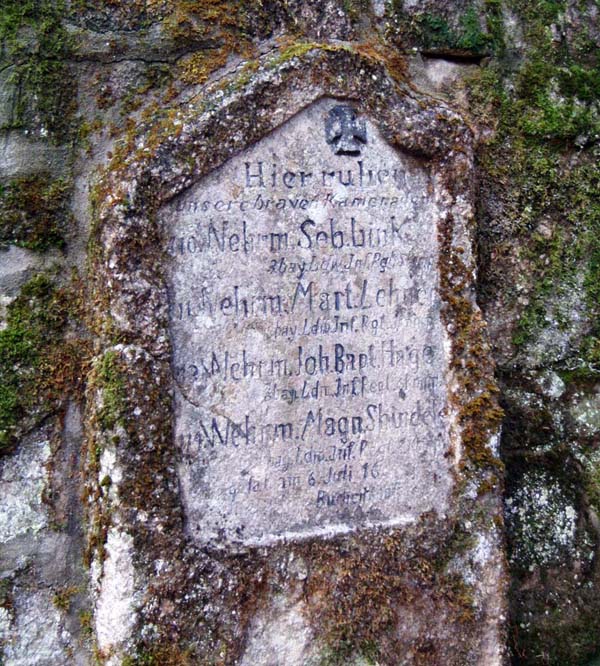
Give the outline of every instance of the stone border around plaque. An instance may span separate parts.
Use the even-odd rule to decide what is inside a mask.
[[[119,501],[102,505],[97,522],[133,534],[141,617],[152,617],[166,591],[188,579],[194,559],[212,557],[224,562],[237,553],[266,553],[270,547],[294,549],[296,540],[353,538],[352,534],[400,534],[412,525],[435,525],[435,532],[460,529],[464,561],[472,572],[473,603],[479,610],[477,647],[484,663],[501,663],[505,581],[501,528],[501,470],[497,449],[500,416],[488,343],[475,296],[473,134],[458,113],[390,76],[383,60],[338,47],[317,48],[283,62],[265,55],[255,76],[234,72],[196,98],[192,95],[141,131],[129,153],[110,166],[96,190],[91,265],[95,283],[91,301],[99,344],[97,368],[109,358],[118,368],[125,387],[123,419],[107,428],[101,399],[87,401],[92,451],[107,447],[120,471],[109,493]],[[407,265],[381,270],[365,248],[354,248],[361,267],[345,277],[327,271],[327,259],[375,228],[392,243],[372,250],[405,250]],[[354,178],[376,182],[377,201],[398,199],[399,216],[375,207],[338,218],[334,202],[343,199],[348,161]],[[204,256],[187,257],[190,230],[199,231],[196,202],[211,200],[214,224],[222,230],[223,212],[216,205],[239,207],[226,239],[215,225],[213,248]],[[268,199],[301,185],[293,201],[315,200],[314,209],[283,218],[275,211],[241,211],[250,189],[262,189]],[[229,425],[230,450],[246,447],[244,455],[210,453]],[[363,304],[381,315],[351,325],[348,314]],[[319,271],[315,281],[293,273],[315,254]],[[335,445],[336,466],[319,463],[322,440]],[[289,497],[277,471],[301,469],[300,489],[292,477]],[[90,464],[91,495],[103,496],[97,464]],[[234,256],[250,234],[258,251]],[[327,333],[339,315],[345,338]],[[321,316],[314,308],[323,298],[335,304]],[[287,369],[295,365],[301,374],[285,382]],[[412,489],[404,461],[417,471]],[[399,438],[393,433],[394,411],[403,431]],[[263,487],[269,475],[276,480],[276,492]],[[292,219],[292,229],[281,229],[281,219]],[[236,329],[231,313],[244,311]],[[205,286],[205,312],[197,310]],[[161,583],[155,581],[157,562],[161,562]],[[219,506],[226,495],[236,508]],[[214,351],[220,372],[211,372]],[[197,281],[199,292],[190,293],[191,280]],[[328,493],[326,480],[340,488]],[[373,437],[381,432],[383,451]]]
[[[388,76],[382,66],[345,51],[317,52],[308,55],[310,76],[306,78],[289,62],[224,98],[216,109],[171,113],[171,130],[152,151],[139,150],[101,205],[97,233],[105,263],[97,265],[110,288],[110,324],[158,359],[169,360],[174,378],[179,469],[192,465],[195,482],[185,473],[181,480],[193,534],[217,544],[220,532],[227,540],[261,544],[279,538],[343,531],[355,526],[408,524],[426,511],[446,512],[456,473],[470,452],[462,440],[461,406],[478,393],[484,377],[486,402],[493,383],[489,361],[475,371],[479,382],[463,381],[456,350],[465,357],[466,342],[486,346],[477,322],[477,338],[456,344],[465,334],[453,320],[457,313],[480,319],[474,297],[472,243],[473,197],[470,170],[473,136],[457,114],[439,103],[425,102]],[[354,442],[348,455],[358,462],[356,451],[377,446],[365,433],[405,420],[398,431],[407,448],[395,450],[387,433],[382,458],[364,458],[360,464],[385,470],[387,486],[371,477],[374,487],[354,482],[330,494],[319,483],[351,472],[348,468],[303,471],[302,486],[314,480],[313,519],[293,501],[288,515],[279,511],[285,495],[264,495],[259,508],[245,502],[239,522],[227,511],[213,509],[227,496],[239,497],[243,486],[258,488],[275,469],[292,465],[292,454],[303,461],[329,455],[320,440],[333,444],[342,463],[344,445]],[[223,482],[235,461],[224,456],[220,482],[213,487],[203,471],[209,460],[202,452],[228,436],[239,453],[238,439],[256,454],[261,442],[290,439],[296,448],[288,456],[277,446],[253,467],[248,459],[239,463],[237,485]],[[303,394],[366,396],[371,389],[375,392],[356,409],[328,410],[316,397],[314,407],[288,418],[286,404]],[[396,488],[411,483],[402,473],[400,458],[426,472],[401,499]],[[344,77],[332,76],[340,59],[356,61],[354,78],[340,62]],[[362,342],[346,345],[330,331],[340,328]],[[493,428],[477,443],[491,452],[495,435]],[[377,383],[383,382],[383,394],[398,398],[386,405],[377,399]],[[340,502],[346,507],[330,516],[317,510]],[[277,341],[277,355],[261,355],[270,339]],[[262,527],[245,527],[259,512],[265,515]],[[266,317],[275,316],[275,325],[263,332]],[[299,372],[289,385],[275,380]],[[204,492],[208,503],[203,509],[195,499]],[[251,420],[262,404],[264,412],[258,422]],[[229,350],[227,346],[237,334],[240,342]],[[198,418],[204,398],[209,410]],[[332,375],[316,384],[320,372]],[[432,431],[424,421],[438,420]],[[282,229],[287,218],[295,229]],[[411,421],[424,429],[411,432]],[[248,113],[239,112],[250,99]],[[194,456],[204,463],[189,465]],[[239,384],[238,368],[246,375]]]

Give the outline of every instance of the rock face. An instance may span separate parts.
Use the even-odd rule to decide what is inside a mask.
[[[598,11],[594,3],[554,2],[271,1],[80,2],[8,0],[0,13],[0,480],[0,662],[9,666],[51,664],[279,666],[585,665],[600,653],[598,497],[600,238],[598,192]]]

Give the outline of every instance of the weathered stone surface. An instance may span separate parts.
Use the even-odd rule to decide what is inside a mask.
[[[81,619],[85,609],[87,580],[81,561],[81,531],[76,523],[77,513],[72,505],[68,507],[67,525],[58,526],[58,513],[53,511],[54,501],[50,501],[49,483],[53,476],[51,456],[57,456],[56,447],[50,445],[47,426],[44,431],[45,439],[28,437],[16,453],[2,460],[0,474],[3,492],[0,498],[0,643],[2,650],[2,663],[8,666],[37,666],[72,665],[83,666],[89,662],[90,656],[82,634]],[[71,408],[66,417],[67,427],[76,429],[77,413]],[[74,483],[70,478],[54,485],[53,493],[58,497],[62,492],[59,488]],[[74,474],[73,463],[63,464],[61,471]],[[67,447],[81,443],[70,441]],[[71,440],[73,432],[64,436]]]
[[[183,458],[180,469],[190,533],[199,542],[237,541],[262,544],[276,539],[343,532],[358,526],[410,524],[426,511],[445,512],[452,481],[448,464],[449,428],[447,409],[447,343],[440,316],[437,225],[441,212],[433,198],[429,172],[414,160],[389,148],[373,124],[334,100],[321,100],[191,189],[161,213],[172,259],[170,296],[177,414],[176,437]]]
[[[0,612],[0,637],[4,650],[4,658],[3,663],[7,666],[55,666],[76,663],[72,655],[72,637],[63,629],[59,610],[53,605],[51,596],[48,591],[20,590],[15,606],[12,610],[13,621],[6,622],[3,617],[9,614]]]
[[[96,623],[95,632],[100,650],[109,655],[128,638],[135,623],[134,600],[135,586],[132,558],[133,548],[132,537],[113,528],[109,532],[106,538],[106,559],[102,573],[102,579],[96,603],[95,619]],[[120,660],[116,657],[106,663],[117,666]]]
[[[14,74],[14,68],[9,67],[4,69],[0,73],[0,130],[9,127],[13,120],[13,113],[15,97],[16,92],[14,83],[11,81]]]
[[[0,250],[0,289],[10,298],[15,298],[23,284],[35,274],[51,268],[60,258],[60,251],[51,250],[43,255],[38,254],[23,248],[11,246],[7,249]]]
[[[2,137],[4,148],[0,155],[0,176],[5,177],[12,177],[32,174],[39,172],[50,172],[58,175],[63,173],[69,160],[69,152],[68,148],[51,145],[44,141],[37,141],[11,130]]]
[[[50,453],[50,448],[47,440],[23,445],[14,457],[3,460],[0,470],[0,481],[3,487],[2,508],[0,515],[0,538],[4,543],[27,532],[37,533],[47,525],[47,517],[42,502],[42,493],[47,481],[47,473],[45,469]]]

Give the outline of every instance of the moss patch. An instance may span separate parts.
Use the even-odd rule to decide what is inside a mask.
[[[69,210],[71,183],[66,179],[53,179],[44,173],[11,180],[6,185],[0,185],[0,246],[12,244],[38,251],[44,251],[51,247],[64,247],[64,233],[71,222],[72,216]]]
[[[600,259],[600,171],[595,141],[600,134],[600,70],[587,62],[583,55],[552,41],[548,23],[557,19],[563,7],[561,2],[515,3],[515,10],[522,13],[527,39],[532,41],[527,58],[513,75],[501,61],[481,72],[471,84],[470,92],[475,114],[495,125],[495,139],[482,150],[480,161],[483,184],[504,202],[504,207],[492,222],[504,237],[499,239],[495,230],[489,238],[482,237],[484,253],[495,244],[497,253],[504,240],[524,265],[531,287],[512,338],[518,350],[536,340],[550,322],[559,329],[569,329],[574,297],[581,293],[590,324],[586,338],[580,342],[580,366],[591,372],[599,371]],[[493,262],[483,254],[484,281],[494,290]],[[514,88],[509,92],[509,76],[514,79]],[[485,235],[487,223],[482,225]]]
[[[123,659],[122,666],[191,666],[198,663],[193,657],[192,653],[188,651],[182,651],[176,647],[166,648],[160,647],[155,650],[146,651],[142,651],[135,656],[128,656]]]
[[[80,367],[83,359],[82,348],[76,340],[65,342],[63,335],[70,315],[76,306],[76,299],[70,290],[57,288],[47,275],[38,275],[24,285],[18,297],[8,308],[6,326],[0,333],[0,453],[11,449],[17,434],[23,427],[32,426],[68,395],[69,389],[78,384]]]
[[[472,4],[456,16],[425,11],[409,13],[403,8],[403,3],[398,0],[391,2],[390,21],[388,28],[388,37],[404,49],[413,46],[425,52],[432,51],[458,56],[477,57],[502,52],[505,46],[502,27],[501,4],[499,0],[485,0],[483,11]]]
[[[69,612],[74,598],[80,591],[77,586],[69,586],[57,590],[53,596],[52,602],[57,609],[65,612]]]
[[[311,560],[311,574],[307,582],[306,595],[310,610],[310,618],[318,636],[328,644],[321,661],[322,666],[344,666],[360,659],[370,663],[393,663],[399,651],[412,651],[415,664],[423,665],[444,662],[444,631],[430,641],[416,638],[408,650],[409,639],[394,635],[405,613],[415,613],[415,618],[447,613],[455,625],[450,631],[459,631],[466,636],[475,629],[477,611],[473,603],[472,590],[458,574],[452,572],[450,565],[456,556],[468,550],[470,543],[459,525],[453,524],[443,531],[429,522],[431,517],[425,516],[415,533],[382,532],[373,535],[313,544],[305,548],[304,556]],[[468,647],[462,657],[467,661]],[[453,659],[461,658],[453,652]]]
[[[65,8],[62,1],[42,0],[5,0],[0,11],[0,41],[3,47],[1,60],[14,66],[11,81],[15,88],[15,95],[11,128],[35,128],[49,134],[53,140],[62,141],[71,135],[75,109],[75,80],[67,64],[71,51],[71,40],[62,22]]]
[[[112,480],[106,475],[99,479],[102,451],[108,446],[126,445],[121,440],[126,422],[128,401],[127,396],[125,365],[121,356],[116,350],[109,349],[92,363],[87,387],[96,406],[93,418],[93,423],[88,430],[92,433],[87,442],[87,466],[88,482],[84,495],[86,506],[86,519],[88,523],[86,548],[84,554],[84,560],[89,567],[95,556],[101,565],[104,560],[106,539],[112,520],[111,492]]]
[[[362,16],[367,15],[370,8],[370,0],[342,0],[342,6],[344,11],[351,21],[355,22],[360,20]]]
[[[94,386],[102,392],[102,406],[99,411],[98,418],[103,429],[113,429],[122,417],[126,405],[125,382],[122,367],[119,361],[119,356],[116,352],[108,350],[96,364],[93,382]]]
[[[149,64],[141,75],[135,85],[131,86],[120,100],[121,105],[120,112],[121,116],[127,117],[141,107],[145,98],[149,97],[151,93],[165,88],[173,80],[173,74],[169,65],[162,64]],[[109,85],[101,85],[101,93],[96,99],[99,108],[109,108],[114,102],[111,89]]]
[[[452,344],[453,352],[451,366],[458,380],[462,390],[451,398],[459,415],[458,419],[462,432],[462,440],[466,453],[461,462],[462,471],[468,476],[486,470],[492,473],[487,482],[481,484],[480,491],[484,492],[499,481],[497,477],[502,467],[489,445],[490,437],[498,431],[504,413],[498,403],[498,388],[489,381],[492,376],[492,364],[489,347],[485,341],[484,332],[485,325],[479,313],[475,310],[470,292],[469,273],[462,256],[465,250],[452,244],[453,218],[448,214],[439,231],[441,291],[446,305],[441,313],[447,327],[452,331]]]
[[[212,72],[220,68],[226,63],[228,54],[227,49],[222,47],[213,52],[203,50],[186,57],[180,62],[181,78],[185,83],[194,84],[200,84],[204,83]]]

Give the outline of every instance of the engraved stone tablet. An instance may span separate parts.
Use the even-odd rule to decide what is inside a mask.
[[[175,423],[180,479],[189,533],[200,543],[238,542],[251,545],[322,534],[327,535],[375,525],[398,525],[414,522],[425,511],[445,511],[452,482],[448,461],[449,421],[447,414],[447,346],[440,316],[437,228],[439,212],[426,168],[387,145],[374,123],[343,102],[324,98],[193,186],[161,211],[171,258],[169,279],[173,369],[176,382]]]

